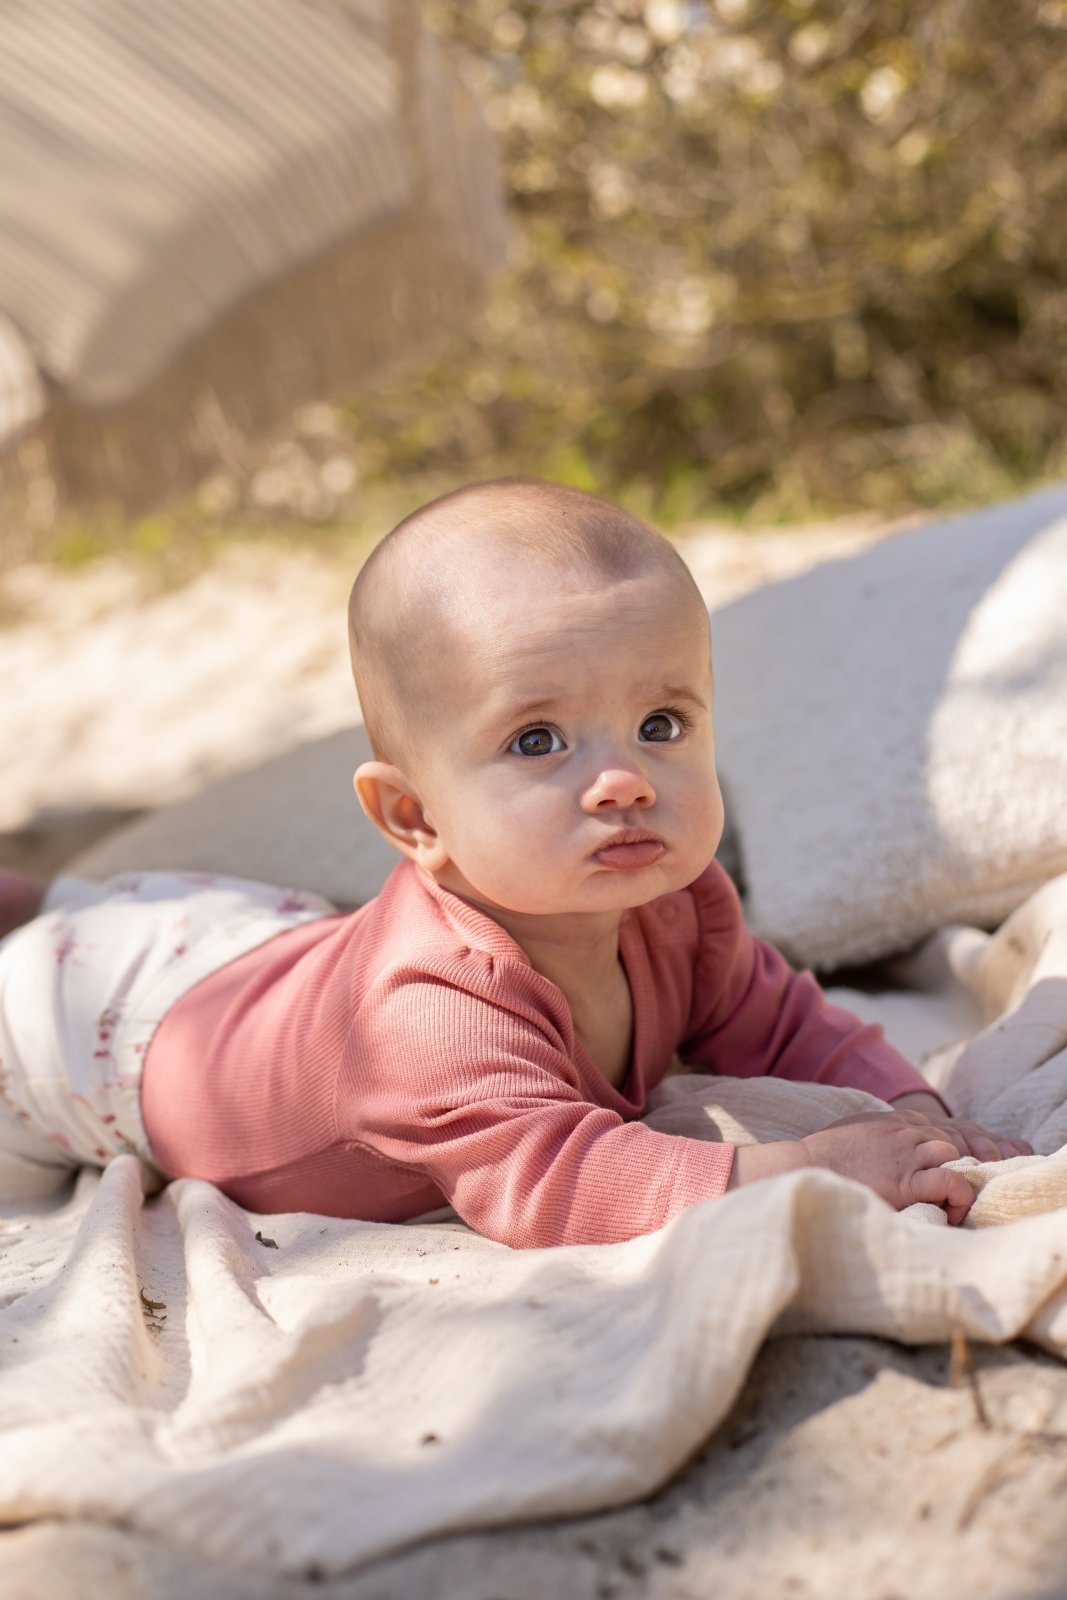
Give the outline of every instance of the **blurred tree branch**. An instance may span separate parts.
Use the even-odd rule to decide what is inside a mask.
[[[630,493],[660,515],[689,514],[722,500],[801,511],[816,506],[897,506],[988,497],[1067,466],[1067,135],[1067,2],[1060,0],[665,0],[427,0],[427,16],[457,47],[501,143],[521,236],[516,262],[472,337],[457,341],[436,369],[393,382],[353,411],[370,475],[436,470],[455,476],[509,469],[541,471]]]

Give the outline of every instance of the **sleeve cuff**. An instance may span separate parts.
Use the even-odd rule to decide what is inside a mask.
[[[736,1146],[731,1143],[690,1139],[679,1139],[679,1144],[685,1147],[680,1150],[667,1210],[663,1220],[664,1224],[682,1211],[699,1202],[721,1197],[727,1190],[733,1165]]]

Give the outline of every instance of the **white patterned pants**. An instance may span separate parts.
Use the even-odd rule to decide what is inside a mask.
[[[0,941],[0,1152],[59,1165],[104,1164],[115,1154],[129,1150],[153,1164],[140,1112],[140,1081],[145,1052],[162,1017],[198,980],[296,924],[334,912],[333,907],[317,896],[209,874],[145,872],[128,874],[100,883],[61,877],[50,888],[40,915]]]

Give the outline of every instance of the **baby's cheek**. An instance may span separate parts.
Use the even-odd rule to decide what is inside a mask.
[[[721,794],[717,782],[702,780],[690,784],[685,797],[682,810],[683,820],[694,838],[709,842],[713,851],[718,842],[724,822],[724,808]]]
[[[514,799],[487,820],[487,830],[494,831],[504,827],[511,835],[518,831],[532,843],[557,838],[573,828],[581,818],[580,808],[575,802],[563,803],[557,795],[544,787]]]

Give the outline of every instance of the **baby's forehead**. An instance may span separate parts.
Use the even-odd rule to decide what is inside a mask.
[[[425,617],[429,630],[453,633],[474,653],[486,648],[507,651],[513,646],[545,650],[566,650],[573,638],[620,625],[671,632],[680,614],[707,615],[689,574],[649,560],[614,573],[579,555],[565,561],[528,550],[498,547],[478,552],[436,581],[424,584]]]
[[[480,695],[515,702],[577,701],[613,689],[638,695],[664,679],[702,681],[710,671],[707,615],[695,586],[667,570],[653,568],[613,579],[592,570],[519,565],[492,572],[484,583],[473,577],[458,601],[427,634],[425,660],[436,665],[432,676],[442,691],[454,689],[469,701]]]

